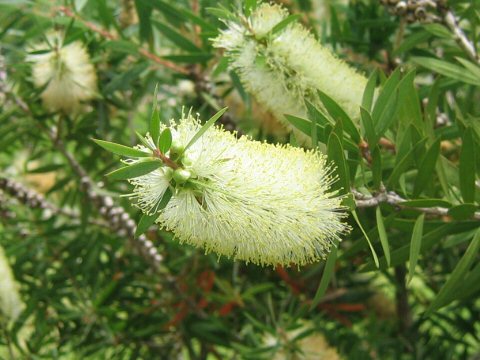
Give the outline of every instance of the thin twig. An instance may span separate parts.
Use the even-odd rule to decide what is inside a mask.
[[[94,32],[99,33],[103,38],[114,41],[118,39],[118,35],[110,32],[107,30],[102,28],[91,22],[84,19],[77,14],[74,13],[73,10],[66,6],[61,6],[57,9],[61,12],[66,16],[74,19],[82,23],[88,28]],[[144,48],[139,48],[137,52],[146,58],[155,62],[156,63],[176,72],[186,75],[190,72],[185,68],[178,65],[170,61],[163,59]]]
[[[383,190],[372,196],[367,196],[355,190],[352,190],[352,194],[354,195],[356,203],[356,208],[363,208],[374,207],[378,206],[382,203],[387,203],[402,209],[410,209],[422,212],[429,215],[436,216],[449,216],[449,209],[444,207],[412,207],[407,205],[403,205],[402,203],[408,201],[394,192]],[[475,212],[471,217],[476,220],[480,220],[480,212]]]
[[[56,135],[50,131],[47,132],[54,146],[67,160],[74,172],[80,177],[81,185],[89,200],[98,205],[100,213],[116,232],[121,236],[127,236],[130,242],[149,263],[153,266],[156,271],[160,270],[160,264],[163,258],[150,240],[147,239],[145,235],[140,235],[137,239],[135,236],[136,226],[135,222],[125,210],[121,207],[115,206],[113,199],[108,196],[99,194],[96,190],[94,183],[83,168],[78,162],[72,154],[67,151],[62,141],[56,139]]]
[[[145,235],[140,235],[137,239],[135,236],[136,226],[135,222],[123,208],[115,205],[113,199],[109,196],[99,194],[94,183],[85,170],[70,152],[68,152],[62,140],[58,138],[57,132],[46,128],[43,124],[36,122],[40,129],[47,134],[53,145],[66,159],[73,170],[80,179],[81,184],[81,188],[87,195],[88,199],[99,207],[99,212],[107,222],[112,230],[113,230],[120,236],[128,238],[130,242],[147,261],[151,264],[155,271],[160,271],[160,265],[163,259],[151,241],[147,239]],[[15,102],[27,115],[34,117],[28,105],[20,98],[12,94]]]
[[[49,211],[53,215],[62,215],[72,219],[80,220],[80,214],[66,209],[60,208],[46,200],[44,196],[34,190],[29,188],[17,181],[0,176],[0,189],[7,194],[16,199],[21,203],[24,204],[30,208],[36,208]],[[99,221],[95,219],[89,219],[89,223],[99,226],[108,227],[107,223]]]
[[[448,10],[444,12],[442,18],[442,22],[453,34],[455,39],[458,44],[464,51],[472,61],[476,62],[477,64],[480,63],[479,58],[474,45],[468,38],[463,31],[459,26],[456,20],[455,16],[452,11]]]

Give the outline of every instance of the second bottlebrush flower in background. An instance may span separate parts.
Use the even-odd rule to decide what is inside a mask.
[[[225,49],[230,62],[230,67],[238,73],[244,87],[255,97],[258,102],[275,115],[275,117],[287,127],[291,128],[283,114],[305,117],[307,113],[304,101],[308,100],[318,107],[322,107],[317,95],[318,89],[336,101],[352,119],[358,119],[361,102],[367,79],[318,42],[310,32],[297,22],[295,16],[289,16],[287,10],[276,4],[262,4],[248,16],[239,15],[237,21],[230,20],[226,21],[227,27],[213,42],[216,47]]]

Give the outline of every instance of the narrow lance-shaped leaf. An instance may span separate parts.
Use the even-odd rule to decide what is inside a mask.
[[[152,22],[159,31],[167,38],[174,43],[177,47],[189,52],[201,52],[201,49],[194,44],[194,43],[184,36],[175,30],[159,21],[155,20]]]
[[[149,157],[153,154],[136,149],[119,144],[114,143],[102,140],[92,139],[94,142],[106,150],[118,155],[130,157]]]
[[[386,114],[389,106],[391,106],[392,99],[396,98],[396,90],[398,86],[400,79],[400,70],[401,69],[397,68],[388,79],[385,83],[375,103],[372,113],[372,117],[375,127],[378,130],[386,128],[383,124],[379,124],[380,120],[385,118],[385,114]],[[377,132],[381,133],[380,131]]]
[[[343,194],[350,192],[349,179],[348,168],[346,165],[344,150],[340,140],[338,136],[333,131],[329,138],[327,146],[327,150],[328,158],[336,167],[335,171],[340,179],[337,182],[338,186],[340,187]]]
[[[244,5],[244,12],[247,17],[250,16],[251,12],[257,7],[257,0],[245,0]]]
[[[155,145],[158,146],[159,137],[160,133],[160,116],[159,111],[157,106],[157,102],[158,84],[157,84],[154,92],[153,109],[152,114],[149,125],[149,131]]]
[[[148,160],[146,161],[138,162],[132,165],[127,166],[116,170],[106,175],[113,180],[122,180],[129,179],[141,176],[149,173],[159,168],[163,163],[159,160]]]
[[[417,219],[414,226],[411,239],[410,248],[409,267],[409,271],[408,282],[410,282],[413,277],[418,260],[421,248],[421,244],[423,233],[423,227],[425,214],[421,214]]]
[[[166,128],[161,134],[159,139],[159,143],[158,146],[160,151],[164,154],[170,149],[172,142],[172,134],[170,129]]]
[[[153,151],[155,150],[155,147],[146,140],[146,138],[136,131],[135,132],[135,133],[137,137],[142,144],[143,145],[149,149]]]
[[[408,152],[398,163],[394,168],[387,182],[390,188],[394,186],[397,182],[400,176],[408,169],[412,162],[415,151],[425,143],[426,139],[420,141],[412,148]]]
[[[338,176],[338,180],[334,186],[334,188],[340,188],[340,193],[348,195],[343,198],[342,204],[352,210],[355,208],[355,202],[351,193],[350,192],[350,183],[349,168],[348,168],[343,147],[339,137],[335,132],[332,132],[329,137],[328,141],[327,148],[328,159],[335,164],[335,171]],[[337,125],[341,125],[340,121]]]
[[[427,57],[412,57],[411,59],[413,62],[433,71],[456,80],[469,84],[478,85],[478,78],[466,69],[460,66],[453,64],[449,62],[433,58]]]
[[[197,133],[196,133],[185,147],[185,151],[186,150],[196,142],[216,121],[225,113],[228,108],[226,107],[220,110],[205,123]]]
[[[398,101],[400,105],[398,111],[399,123],[404,126],[410,123],[414,124],[419,129],[423,132],[424,124],[422,117],[422,112],[417,91],[414,84],[415,76],[415,70],[412,70],[401,79],[398,88]]]
[[[155,221],[159,216],[160,215],[156,214],[151,215],[143,214],[139,221],[139,222],[135,231],[135,237],[137,237],[137,238],[146,231],[155,223]]]
[[[313,300],[310,306],[310,310],[313,310],[318,304],[321,300],[326,291],[334,272],[335,265],[337,258],[337,243],[333,246],[325,264],[321,280],[318,287]]]
[[[318,95],[323,104],[328,112],[336,122],[339,118],[341,120],[346,132],[349,134],[354,142],[359,143],[360,141],[360,135],[356,126],[351,119],[343,109],[331,98],[326,94],[319,90],[318,91]]]
[[[417,176],[415,180],[413,196],[414,198],[418,197],[428,184],[432,177],[432,175],[435,171],[437,161],[440,151],[440,139],[437,139],[430,147],[424,157],[419,168]]]
[[[372,161],[371,168],[372,172],[373,184],[375,189],[379,189],[381,187],[382,183],[382,161],[381,152],[378,145],[377,146],[376,145],[371,153],[372,157]]]
[[[378,141],[378,139],[376,135],[374,126],[373,121],[370,114],[367,110],[362,107],[361,106],[360,111],[361,119],[366,138],[370,149],[374,149]]]
[[[446,305],[454,299],[454,295],[462,280],[466,275],[472,264],[474,263],[480,248],[480,228],[476,232],[472,241],[468,247],[464,255],[458,263],[454,270],[431,304],[427,311],[427,315],[428,315]]]
[[[390,266],[390,252],[388,239],[383,220],[383,217],[379,206],[376,209],[376,214],[377,228],[379,235],[380,240],[385,256],[387,262],[387,266]]]
[[[375,93],[377,78],[377,71],[375,70],[370,76],[366,85],[362,99],[362,107],[368,111],[370,111],[372,107],[374,97]]]
[[[155,213],[152,215],[147,214],[143,214],[137,226],[135,233],[135,237],[137,237],[144,233],[152,225],[153,225],[156,220],[159,216],[158,212],[166,207],[171,198],[173,194],[171,189],[168,187],[158,205],[155,208]]]
[[[364,236],[368,244],[372,254],[374,261],[375,264],[378,269],[379,266],[379,262],[378,257],[374,248],[368,236],[360,222],[360,221],[357,214],[356,215],[356,211],[352,211],[352,215],[354,218],[354,219],[358,225]]]
[[[270,32],[270,34],[274,34],[280,31],[285,28],[291,23],[295,21],[301,17],[299,14],[293,14],[295,15],[290,15],[284,19],[274,26]]]
[[[413,200],[407,200],[400,203],[398,204],[400,205],[410,207],[441,207],[450,208],[452,205],[447,201],[440,199],[415,199]]]
[[[475,198],[475,145],[472,128],[467,128],[465,131],[462,139],[463,141],[462,147],[460,155],[459,173],[460,181],[460,189],[464,202],[469,203],[473,203]]]

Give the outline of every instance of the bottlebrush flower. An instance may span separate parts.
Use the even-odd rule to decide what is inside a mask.
[[[250,140],[246,136],[238,139],[234,135],[218,127],[211,127],[188,148],[189,142],[201,128],[200,122],[189,113],[177,123],[172,121],[169,127],[173,141],[170,149],[163,154],[171,162],[168,167],[165,161],[150,173],[128,180],[135,186],[131,196],[143,213],[156,216],[156,222],[173,233],[180,242],[204,248],[206,252],[211,252],[262,265],[303,265],[324,258],[333,244],[349,227],[341,221],[345,214],[341,205],[341,198],[329,189],[334,180],[331,175],[331,167],[327,166],[325,156],[318,152],[284,145],[273,145]],[[137,146],[137,150],[148,152],[155,148],[152,138],[148,135],[142,145]],[[165,208],[159,205],[167,192],[171,192],[172,196]],[[128,165],[135,165],[146,161],[142,158],[124,160]]]
[[[343,61],[338,58],[327,48],[323,46],[299,23],[291,22],[277,30],[276,26],[282,23],[289,15],[287,10],[276,4],[261,4],[248,18],[242,15],[237,22],[230,20],[226,21],[227,27],[214,41],[214,46],[225,49],[230,61],[230,67],[237,72],[244,87],[284,125],[291,128],[284,118],[284,113],[306,118],[307,112],[304,102],[305,98],[318,107],[322,107],[317,95],[317,90],[320,90],[336,101],[352,119],[359,119],[359,109],[367,80]]]
[[[340,356],[335,348],[329,345],[323,334],[313,331],[312,324],[307,321],[302,321],[299,327],[291,330],[281,329],[277,329],[277,334],[273,335],[268,332],[264,338],[264,344],[273,349],[273,360],[293,359],[304,360],[316,360],[320,359],[339,360]]]
[[[27,61],[32,62],[32,72],[34,85],[38,88],[45,87],[41,95],[45,107],[50,111],[54,112],[61,111],[67,113],[77,110],[79,108],[80,102],[89,100],[93,98],[97,90],[95,69],[90,60],[87,50],[81,42],[77,41],[64,46],[58,37],[51,37],[51,41],[53,48],[49,52],[37,54],[32,54],[27,57]]]
[[[12,322],[17,319],[24,307],[24,305],[20,297],[17,283],[16,283],[9,264],[2,247],[0,247],[0,275],[1,273],[0,282],[0,324],[3,317],[8,322]]]

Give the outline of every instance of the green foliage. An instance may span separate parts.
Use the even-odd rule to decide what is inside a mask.
[[[344,359],[473,358],[479,354],[480,274],[479,258],[480,190],[480,67],[457,42],[449,28],[441,24],[405,23],[389,13],[378,1],[288,1],[291,16],[272,28],[272,33],[300,20],[325,44],[369,78],[362,101],[359,119],[350,118],[334,99],[321,92],[305,100],[306,114],[284,115],[296,129],[297,145],[309,146],[298,135],[311,138],[311,144],[327,154],[337,190],[349,212],[350,234],[344,235],[325,261],[299,268],[264,268],[217,257],[178,243],[167,229],[158,229],[155,215],[143,215],[124,198],[133,190],[126,180],[149,173],[162,165],[157,153],[165,154],[173,147],[171,130],[162,126],[191,108],[207,121],[186,147],[193,145],[215,122],[260,141],[285,142],[288,137],[277,123],[265,125],[267,116],[235,74],[228,69],[228,59],[213,49],[211,41],[225,25],[218,19],[236,18],[237,9],[243,8],[246,16],[258,7],[259,1],[244,1],[233,7],[231,1],[98,1],[0,1],[0,246],[4,247],[25,304],[17,320],[9,324],[0,313],[0,358],[30,359],[142,359],[182,357],[186,359],[269,359],[279,350],[296,349],[315,332],[320,332]],[[47,110],[42,102],[43,88],[35,87],[29,54],[45,54],[45,41],[54,31],[61,31],[65,45],[80,41],[86,48],[95,67],[98,87],[92,99],[83,102],[77,112],[57,113]],[[478,44],[480,32],[477,1],[460,0],[449,3],[468,39]],[[6,187],[6,178],[42,196],[29,198],[27,191]],[[308,323],[309,327],[287,342],[285,334]],[[156,208],[164,208],[173,194],[169,188]],[[158,252],[164,258],[158,265],[149,254]],[[150,133],[153,144],[137,133]],[[127,165],[119,168],[119,155]],[[133,231],[124,231],[133,221]],[[136,143],[150,150],[138,150]]]

